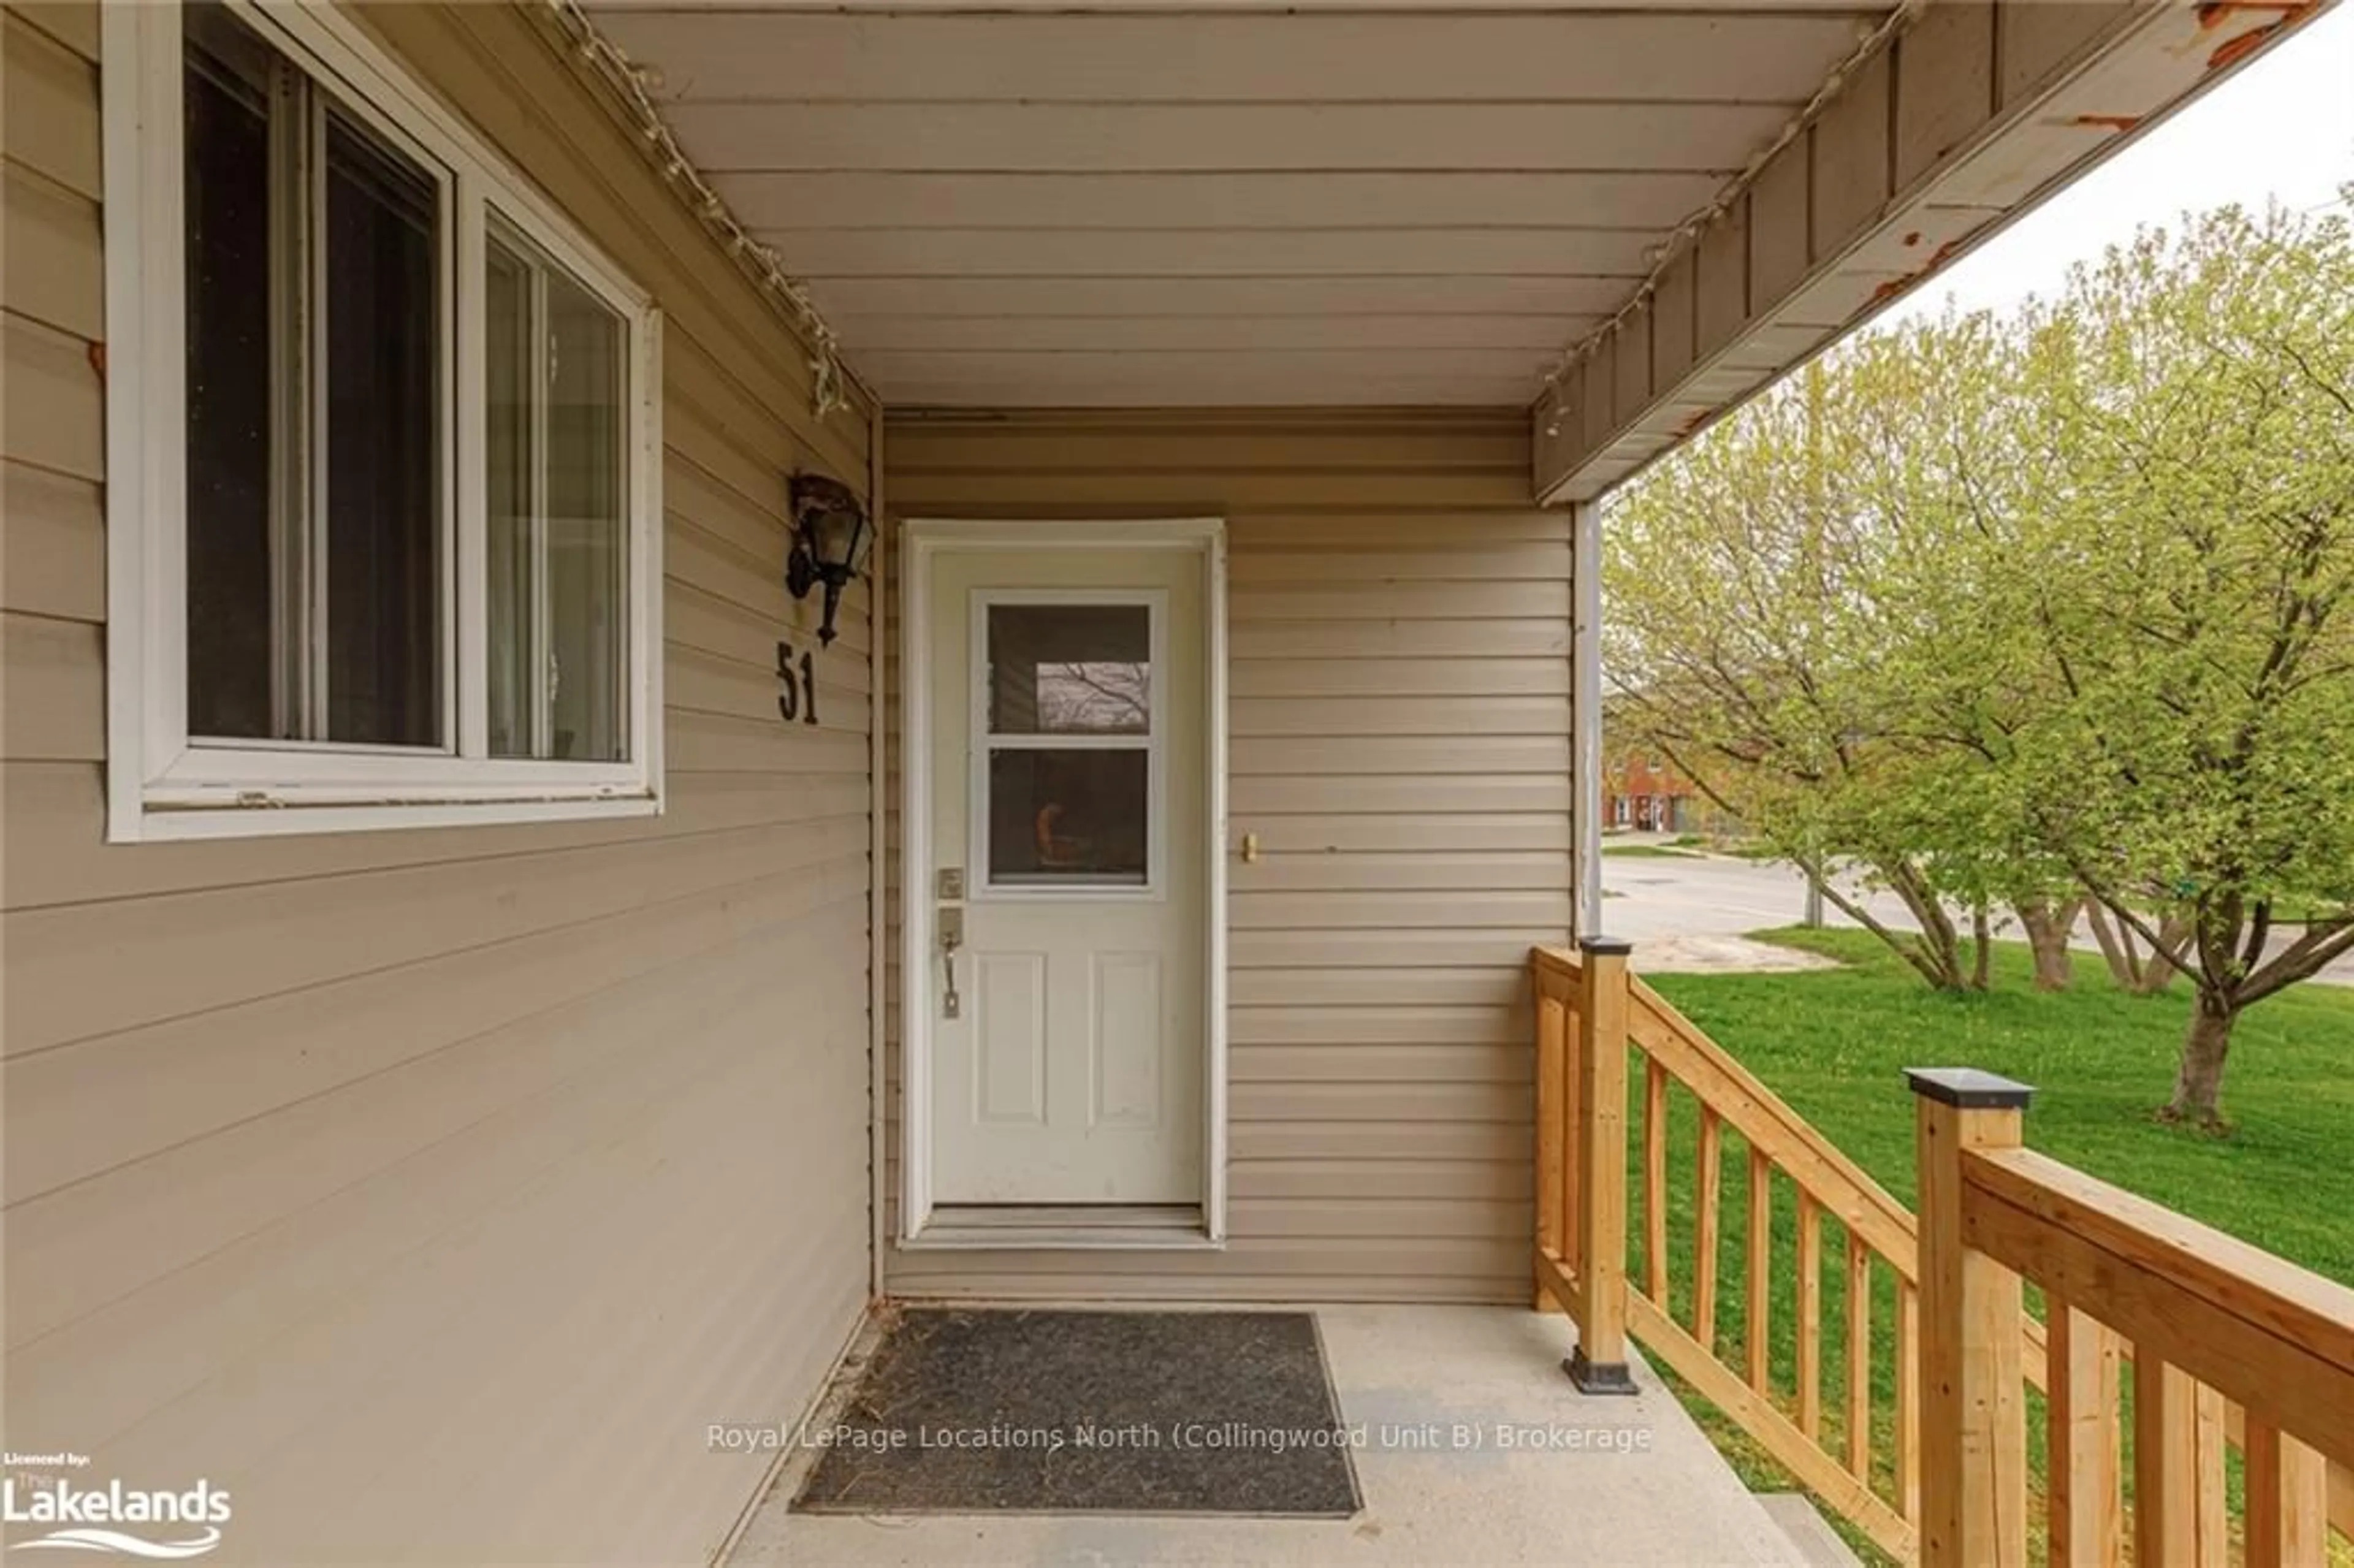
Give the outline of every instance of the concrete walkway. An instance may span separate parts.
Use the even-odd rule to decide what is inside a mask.
[[[1819,955],[1742,936],[1715,934],[1681,934],[1640,939],[1637,944],[1633,960],[1640,973],[1785,972],[1839,968],[1838,961]]]
[[[1803,1564],[1807,1561],[1646,1367],[1637,1369],[1643,1393],[1633,1398],[1585,1398],[1575,1392],[1560,1368],[1575,1337],[1562,1316],[1500,1307],[1336,1306],[1316,1309],[1345,1423],[1351,1425],[1363,1510],[1352,1520],[1063,1516],[848,1517],[791,1514],[786,1507],[801,1468],[790,1467],[726,1561],[736,1568],[779,1564],[1434,1564],[1585,1563],[1624,1565]]]

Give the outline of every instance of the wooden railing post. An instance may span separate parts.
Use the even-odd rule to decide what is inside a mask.
[[[1920,1568],[2019,1568],[2026,1563],[2027,1476],[2021,1336],[2022,1287],[2019,1275],[1970,1245],[1964,1233],[1966,1152],[2019,1146],[2029,1086],[1969,1069],[1907,1069],[1906,1076],[1916,1097],[1920,1322]]]
[[[1573,1241],[1579,1301],[1577,1345],[1565,1366],[1579,1391],[1594,1394],[1631,1394],[1637,1392],[1626,1361],[1627,1288],[1628,1022],[1629,997],[1628,961],[1632,944],[1605,936],[1581,938],[1582,983],[1575,1110],[1579,1119],[1575,1141],[1577,1216]]]
[[[1565,1097],[1564,1091],[1566,1009],[1561,999],[1551,993],[1541,972],[1535,985],[1537,1044],[1536,1065],[1537,1163],[1535,1202],[1540,1266],[1535,1269],[1534,1308],[1543,1311],[1553,1304],[1552,1276],[1543,1265],[1543,1253],[1564,1257],[1565,1222],[1564,1204]]]

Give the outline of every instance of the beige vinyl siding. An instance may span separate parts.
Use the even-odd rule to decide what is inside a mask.
[[[1225,517],[1229,535],[1230,1242],[1218,1253],[890,1251],[885,1283],[895,1296],[1522,1300],[1526,1296],[1532,1069],[1523,966],[1532,942],[1563,940],[1572,919],[1568,517],[1528,504],[1526,417],[1516,412],[1258,412],[891,416],[885,490],[897,517]],[[898,1033],[890,1009],[889,1188],[896,1227]],[[886,785],[896,859],[900,675],[886,680],[892,773]],[[1246,832],[1259,834],[1263,858],[1247,865],[1234,853]],[[891,996],[898,995],[895,898]]]
[[[782,591],[784,476],[814,466],[866,487],[868,411],[811,420],[806,355],[521,10],[388,5],[368,14],[379,35],[507,152],[665,309],[667,812],[659,819],[119,846],[103,843],[103,408],[97,6],[86,4],[12,8],[5,16],[0,577],[5,810],[5,1399],[13,1449],[77,1449],[131,1487],[186,1487],[201,1475],[235,1499],[218,1563],[703,1563],[755,1493],[769,1457],[706,1453],[706,1424],[797,1417],[850,1333],[867,1298],[870,620],[864,589],[847,598],[840,641],[816,659],[822,726],[779,721],[774,642],[814,645],[813,611]]]

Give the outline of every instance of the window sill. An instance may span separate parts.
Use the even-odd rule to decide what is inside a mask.
[[[110,824],[110,842],[142,842],[370,832],[414,828],[451,828],[653,816],[663,811],[658,794],[603,789],[592,792],[393,800],[362,798],[359,791],[291,792],[235,802],[190,803],[179,790],[162,800],[152,798]]]

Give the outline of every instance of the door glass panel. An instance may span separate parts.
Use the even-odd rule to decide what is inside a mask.
[[[989,876],[993,885],[1142,886],[1148,882],[1148,751],[1141,749],[1036,749],[1009,747],[993,749],[989,759]]]
[[[1150,609],[1145,605],[1084,606],[997,603],[988,606],[989,728],[993,735],[1083,734],[1144,735],[1150,733]]]

